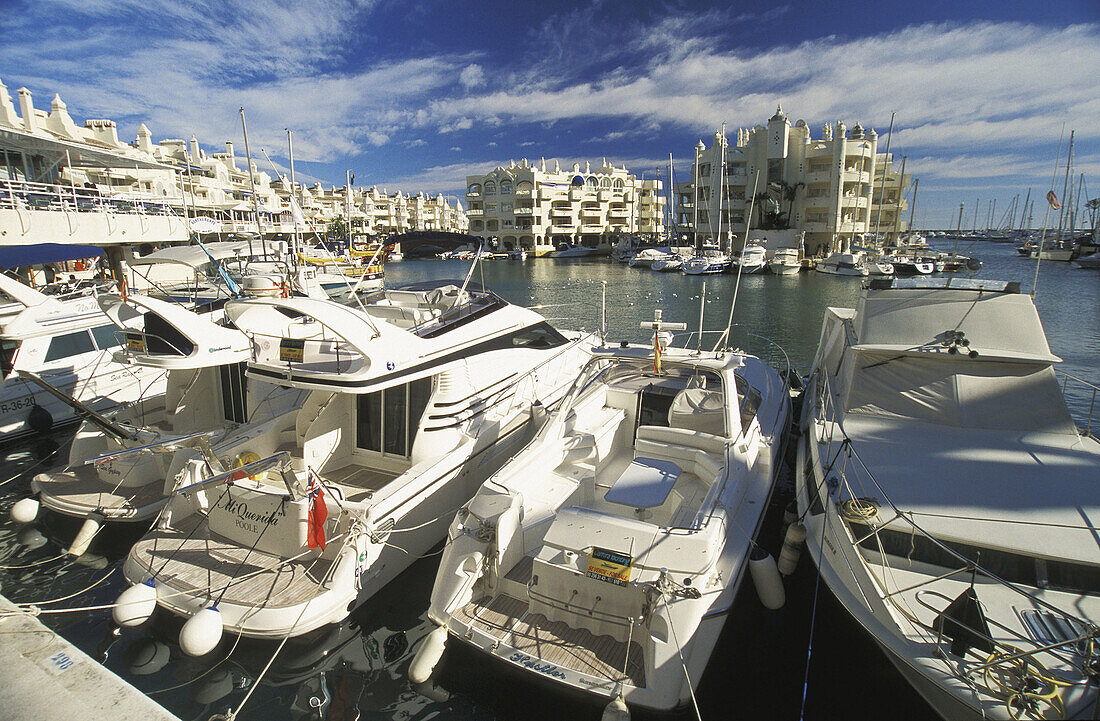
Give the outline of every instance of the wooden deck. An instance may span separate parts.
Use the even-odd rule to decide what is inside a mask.
[[[642,649],[637,642],[632,641],[625,676],[623,670],[627,644],[608,635],[596,636],[585,629],[575,629],[563,622],[549,620],[541,614],[531,613],[527,602],[503,594],[495,597],[484,597],[468,604],[461,611],[462,620],[495,637],[519,651],[544,661],[594,676],[625,682],[635,687],[645,687],[645,669]],[[645,629],[636,629],[637,634],[643,634]]]
[[[35,483],[42,492],[50,496],[64,497],[67,503],[78,504],[93,509],[102,509],[107,518],[123,518],[133,515],[140,509],[163,500],[163,481],[156,481],[140,486],[120,487],[114,491],[115,483],[109,483],[99,478],[93,465],[81,465],[69,471],[41,474],[35,478]]]
[[[196,592],[213,600],[220,596],[226,602],[273,608],[290,606],[305,602],[316,595],[332,564],[330,560],[308,557],[283,565],[276,569],[260,571],[281,562],[279,557],[233,544],[210,533],[205,521],[196,514],[175,528],[162,530],[154,528],[133,547],[133,556],[145,567],[155,573],[157,579],[172,588],[187,592]],[[252,573],[249,577],[239,581],[232,579]]]

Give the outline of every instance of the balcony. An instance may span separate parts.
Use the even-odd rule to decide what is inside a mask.
[[[484,215],[484,211],[481,209],[468,209],[465,214],[469,217],[478,217]]]
[[[515,215],[534,215],[534,207],[516,207],[513,211]]]
[[[843,176],[844,182],[853,182],[866,185],[871,183],[871,176],[869,172],[861,172],[857,170],[845,170]]]
[[[180,209],[167,204],[164,197],[154,196],[144,199],[131,192],[127,192],[127,199],[113,198],[98,191],[64,185],[4,181],[0,188],[0,227],[6,235],[5,244],[31,244],[45,242],[91,244],[184,241],[188,236],[188,225]]]
[[[628,217],[630,211],[626,208],[611,208],[608,213],[611,218],[624,218]]]

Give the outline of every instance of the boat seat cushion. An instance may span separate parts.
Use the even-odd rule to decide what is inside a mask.
[[[725,435],[725,405],[723,392],[693,387],[680,391],[674,398],[669,410],[668,419],[670,427],[692,430],[720,436]]]
[[[691,429],[646,425],[640,425],[637,430],[637,439],[691,447],[720,455],[724,453],[727,439],[719,435]]]
[[[718,457],[700,449],[680,445],[654,442],[639,438],[635,445],[635,458],[645,458],[670,460],[684,470],[693,474],[706,483],[713,482],[721,471],[723,466]]]

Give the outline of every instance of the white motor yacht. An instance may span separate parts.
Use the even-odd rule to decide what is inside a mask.
[[[721,251],[717,245],[704,245],[697,254],[683,259],[681,269],[684,274],[696,275],[725,273],[730,269],[731,263],[730,256]]]
[[[626,345],[598,348],[568,396],[531,444],[488,480],[453,520],[433,590],[428,616],[437,626],[410,667],[410,679],[423,682],[439,659],[448,636],[498,662],[620,706],[622,702],[653,709],[670,709],[687,703],[702,674],[747,569],[757,533],[773,487],[789,422],[790,402],[786,378],[761,359],[736,351],[700,352],[683,348]],[[649,329],[664,329],[659,310]]]
[[[866,277],[871,273],[864,263],[860,253],[833,252],[823,261],[818,263],[815,268],[818,272],[835,275]]]
[[[160,510],[169,496],[164,481],[176,450],[199,443],[215,443],[243,423],[260,423],[298,408],[307,392],[245,378],[245,363],[252,353],[248,340],[238,329],[226,326],[220,312],[199,314],[177,304],[132,293],[126,298],[111,294],[99,296],[98,303],[126,343],[114,353],[113,363],[166,373],[166,393],[142,405],[140,414],[130,413],[128,421],[100,416],[76,399],[64,399],[86,420],[72,441],[67,468],[35,475],[30,488],[42,506],[59,513],[89,520],[69,551],[79,557],[102,522],[146,522]]]
[[[672,254],[669,248],[645,248],[635,253],[628,262],[628,267],[640,267],[652,269],[653,263],[659,260],[665,260],[671,258]]]
[[[590,336],[560,334],[540,316],[466,282],[439,281],[409,285],[346,305],[314,298],[261,298],[227,303],[231,321],[252,339],[247,377],[311,391],[296,413],[257,423],[246,423],[211,449],[183,449],[174,456],[165,480],[172,496],[152,530],[133,547],[123,569],[133,586],[121,595],[114,614],[120,623],[140,623],[155,604],[186,619],[179,640],[184,653],[202,655],[215,648],[223,630],[251,637],[292,637],[340,620],[443,538],[452,515],[528,438],[532,423],[558,402],[589,355]]]
[[[776,250],[773,256],[768,262],[768,266],[772,273],[779,275],[790,275],[799,273],[801,270],[801,262],[798,250],[793,248],[782,248]]]
[[[765,246],[757,242],[751,242],[745,246],[740,255],[731,260],[730,271],[737,273],[740,266],[740,272],[744,274],[761,273],[765,272],[768,268],[768,263]]]
[[[595,257],[598,253],[597,249],[583,246],[574,246],[568,243],[560,243],[556,249],[548,253],[546,257],[561,259],[567,259],[591,257]]]
[[[73,407],[33,380],[38,378],[96,412],[109,411],[123,405],[154,400],[165,391],[164,372],[159,369],[129,366],[114,360],[113,353],[121,343],[115,328],[101,311],[94,294],[98,290],[106,290],[114,284],[89,282],[75,289],[45,288],[50,294],[32,288],[5,274],[0,274],[0,364],[4,380],[0,388],[0,433],[5,441],[46,433],[59,426],[76,422],[80,419]],[[130,412],[141,413],[140,404]]]
[[[682,269],[683,257],[677,254],[669,254],[668,256],[653,261],[650,267],[652,271],[661,272],[673,272]]]
[[[1016,284],[951,278],[874,281],[862,292],[855,309],[828,308],[804,403],[796,478],[799,518],[807,532],[807,548],[834,595],[904,676],[944,719],[1094,718],[1097,710],[1096,670],[1100,652],[1100,556],[1097,535],[1100,501],[1096,488],[1100,441],[1077,427],[1068,410],[1036,308]]]

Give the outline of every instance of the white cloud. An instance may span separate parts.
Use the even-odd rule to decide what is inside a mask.
[[[409,148],[413,148],[426,146],[427,142],[422,139],[417,138],[413,140],[404,142],[404,145]]]
[[[473,119],[466,117],[460,117],[440,127],[438,131],[440,134],[444,134],[459,131],[468,130],[473,127]]]
[[[459,79],[462,85],[468,88],[474,88],[485,84],[485,74],[481,65],[477,64],[471,64],[463,68],[459,76]]]
[[[453,146],[449,149],[453,152],[461,152],[462,148],[458,146]]]
[[[389,140],[389,136],[384,133],[376,131],[367,132],[367,138],[371,145],[378,146],[386,144]]]
[[[491,141],[487,143],[487,147],[497,147],[498,143],[495,141]]]

